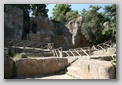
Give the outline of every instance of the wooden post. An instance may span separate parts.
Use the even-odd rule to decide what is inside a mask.
[[[60,48],[58,49],[59,55],[59,57],[63,58],[62,57],[62,48]]]

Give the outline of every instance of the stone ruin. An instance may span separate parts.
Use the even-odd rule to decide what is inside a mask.
[[[50,20],[46,17],[39,16],[31,17],[29,23],[28,22],[23,20],[23,11],[20,9],[13,6],[8,5],[4,5],[4,37],[7,38],[9,37],[15,39],[21,40],[23,35],[25,35],[24,37],[26,37],[26,40],[35,41],[43,42],[48,43],[54,43],[54,47],[57,48],[63,46],[61,47],[65,50],[71,48],[81,47],[89,45],[88,44],[88,42],[84,36],[81,32],[81,26],[84,20],[84,17],[81,16],[74,20],[72,20],[66,23],[57,23]],[[27,36],[26,36],[25,32],[27,29],[30,30],[28,34],[27,32]],[[31,26],[26,26],[29,25]],[[63,43],[62,41],[63,39]],[[60,42],[62,43],[59,43]]]
[[[27,35],[27,39],[33,41],[43,42],[50,43],[54,43],[54,47],[56,48],[61,47],[65,50],[71,48],[81,47],[89,45],[88,44],[88,42],[84,36],[84,35],[81,34],[81,24],[83,23],[84,19],[85,18],[81,16],[74,20],[70,21],[66,23],[55,23],[50,20],[47,18],[41,16],[37,16],[35,17],[31,17],[30,20],[30,30],[31,30],[29,34]]]
[[[9,5],[5,5],[4,8],[4,39],[5,37],[4,48],[4,77],[5,79],[12,78],[21,78],[32,77],[36,75],[42,75],[55,73],[65,69],[67,74],[71,75],[76,78],[81,79],[115,79],[116,77],[116,67],[113,65],[111,60],[116,59],[116,45],[112,43],[108,42],[103,43],[93,46],[92,48],[88,46],[88,42],[85,37],[81,34],[81,30],[82,24],[85,18],[81,16],[76,19],[70,21],[66,23],[55,23],[47,18],[41,16],[31,17],[30,20],[30,25],[29,27],[30,31],[27,35],[25,40],[21,40],[22,38],[23,33],[24,29],[23,28],[24,24],[23,17],[23,11],[15,7]],[[10,46],[12,50],[12,53],[10,52],[13,55],[17,53],[21,54],[21,53],[26,52],[28,57],[28,55],[39,56],[34,58],[29,58],[27,57],[14,60],[14,59],[7,54],[9,52],[7,52]]]
[[[11,38],[15,38],[20,40],[22,36],[23,22],[23,11],[20,9],[13,6],[8,5],[4,5],[4,38],[8,38],[7,37]]]

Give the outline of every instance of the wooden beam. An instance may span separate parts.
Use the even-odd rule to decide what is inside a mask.
[[[81,48],[80,49],[88,56],[89,56],[87,52]]]
[[[80,57],[81,55],[78,51],[74,49],[75,53],[76,52]]]
[[[72,55],[75,56],[71,50],[68,51],[71,52]]]

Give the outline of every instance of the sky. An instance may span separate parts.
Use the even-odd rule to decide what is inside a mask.
[[[97,6],[102,6],[103,7],[107,5],[111,5],[109,4],[70,4],[72,9],[73,10],[78,10],[79,14],[81,10],[82,12],[82,8],[83,9],[89,10],[89,6],[91,5],[95,6],[99,5]],[[52,16],[52,12],[54,7],[56,4],[48,4],[47,7],[47,9],[49,9],[48,13],[48,17],[51,17]],[[102,7],[99,11],[99,12],[103,11]]]

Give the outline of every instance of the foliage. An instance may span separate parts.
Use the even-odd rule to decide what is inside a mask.
[[[78,11],[76,10],[77,11],[73,11],[67,12],[65,18],[66,16],[66,21],[69,21],[74,19],[78,17],[79,15]]]
[[[105,17],[107,17],[111,20],[110,21],[115,23],[116,21],[116,5],[114,4],[110,5],[108,5],[104,7],[105,12],[104,13]]]
[[[39,15],[43,16],[48,17],[47,13],[48,11],[48,9],[46,9],[46,4],[10,4],[17,7],[23,10],[24,14],[24,18],[27,19],[28,18],[30,13],[32,12],[32,15],[35,16],[41,16]]]
[[[32,12],[32,15],[37,16],[41,16],[39,15],[46,17],[48,17],[47,13],[48,11],[48,9],[46,9],[46,4],[30,4],[30,8]]]
[[[103,28],[102,23],[104,22],[104,18],[102,14],[97,11],[102,7],[96,6],[90,6],[89,8],[91,9],[87,11],[85,10],[86,11],[82,12],[84,16],[85,14],[85,20],[82,26],[82,32],[89,41],[90,42],[92,43],[90,44],[95,44],[99,43],[103,41],[102,37],[102,33],[101,33]]]
[[[71,5],[65,4],[56,4],[54,8],[52,14],[53,14],[53,18],[52,16],[53,20],[58,21],[65,21],[65,18],[64,18],[66,14],[66,13],[71,11]],[[62,20],[62,18],[63,18],[63,19]]]
[[[104,29],[102,32],[103,35],[107,38],[109,39],[107,40],[110,40],[115,41],[116,39],[116,28],[107,28],[109,29]]]
[[[67,4],[56,4],[54,8],[52,13],[53,15],[52,20],[60,22],[66,22],[76,18],[80,15],[79,14],[77,10],[75,11],[71,9],[71,5]]]
[[[109,40],[115,40],[116,38],[116,5],[114,4],[110,5],[108,5],[104,7],[104,12],[98,12],[101,7],[97,6],[91,6],[90,5],[89,10],[87,10],[83,9],[81,13],[81,14],[85,16],[85,20],[82,26],[82,32],[89,41],[90,42],[92,43],[90,44],[97,44],[101,42],[103,42]],[[109,25],[111,25],[109,29],[104,29],[103,24],[104,22],[108,21],[112,24]]]
[[[104,10],[105,10],[104,15],[106,19],[106,16],[109,20],[111,24],[111,26],[109,27],[112,27],[108,29],[104,29],[102,33],[105,37],[109,39],[109,40],[116,41],[116,5],[114,4],[106,6],[105,5]]]

